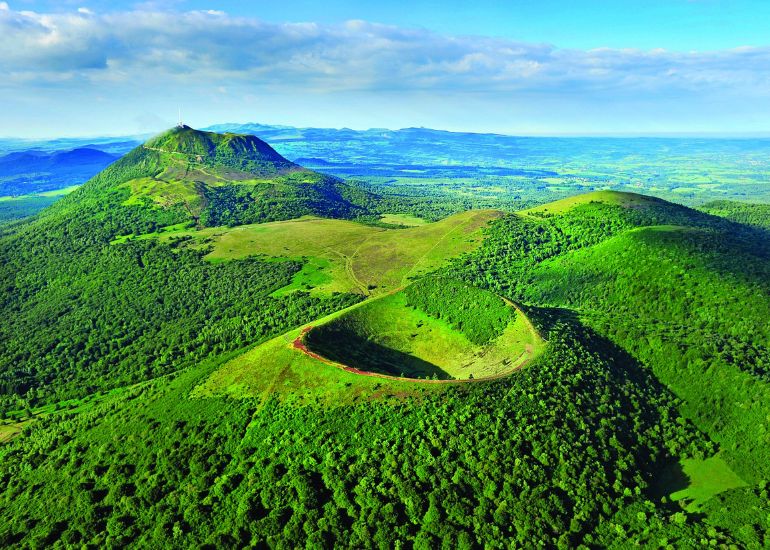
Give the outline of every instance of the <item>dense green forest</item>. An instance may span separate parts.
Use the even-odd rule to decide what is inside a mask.
[[[683,515],[676,506],[655,506],[646,496],[654,469],[671,455],[701,456],[713,447],[675,412],[676,400],[626,355],[609,351],[601,339],[578,325],[559,323],[549,328],[550,354],[521,373],[497,383],[472,384],[389,402],[371,401],[344,407],[282,405],[270,399],[188,399],[189,390],[208,368],[204,365],[168,380],[159,380],[126,390],[80,413],[65,413],[40,420],[12,445],[2,447],[2,544],[115,546],[133,543],[143,546],[188,547],[237,547],[262,543],[282,547],[393,547],[401,542],[418,548],[529,545],[546,547],[602,544],[616,539],[618,528],[633,534],[634,540],[656,544],[663,536],[671,544],[728,540],[721,530],[712,532]],[[634,510],[619,519],[616,510]]]
[[[538,217],[511,216],[496,223],[480,249],[455,263],[449,272],[474,284],[494,290],[530,306],[553,308],[557,317],[568,315],[578,319],[640,362],[683,401],[680,411],[719,446],[720,454],[750,487],[728,491],[725,497],[747,510],[769,510],[764,485],[770,477],[768,457],[770,405],[768,369],[770,330],[766,320],[770,314],[770,256],[763,232],[673,205],[635,209],[588,203],[561,215]],[[730,529],[742,543],[755,546],[770,543],[770,517],[766,514],[723,514],[712,501],[707,518],[716,525]]]
[[[750,203],[744,203],[733,201],[722,200],[720,201],[713,201],[703,205],[700,209],[708,213],[723,217],[736,222],[766,229],[770,229],[770,204]]]

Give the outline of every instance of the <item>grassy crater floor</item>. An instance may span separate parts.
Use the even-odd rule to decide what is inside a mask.
[[[310,351],[341,365],[372,373],[416,379],[461,380],[488,378],[503,375],[517,369],[539,352],[542,342],[524,315],[514,309],[511,320],[501,335],[484,345],[474,344],[461,332],[444,320],[435,318],[415,307],[409,307],[404,292],[398,292],[365,304],[308,331],[305,336],[305,343]]]

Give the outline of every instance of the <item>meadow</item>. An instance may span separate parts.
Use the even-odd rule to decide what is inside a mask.
[[[412,279],[440,267],[451,257],[473,250],[482,241],[482,228],[503,214],[497,210],[463,212],[433,223],[399,229],[373,226],[349,221],[306,216],[292,220],[228,227],[215,227],[196,230],[177,226],[165,231],[133,237],[123,236],[112,242],[117,244],[130,239],[157,238],[160,242],[180,244],[190,248],[206,250],[205,259],[212,262],[229,261],[258,255],[304,261],[303,269],[283,291],[301,289],[313,292],[351,292],[367,295],[376,295],[399,288]]]

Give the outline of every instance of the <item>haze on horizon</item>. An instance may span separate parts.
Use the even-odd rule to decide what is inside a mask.
[[[528,135],[568,135],[763,134],[770,128],[770,3],[748,0],[594,0],[578,2],[563,0],[464,3],[459,1],[407,3],[401,0],[383,5],[335,0],[320,6],[311,1],[243,3],[231,1],[108,2],[100,0],[54,1],[18,0],[0,3],[0,102],[3,106],[0,135],[32,138],[87,135],[122,135],[158,131],[175,124],[178,105],[186,122],[197,127],[226,122],[255,122],[301,126],[368,128],[421,126],[451,130]]]

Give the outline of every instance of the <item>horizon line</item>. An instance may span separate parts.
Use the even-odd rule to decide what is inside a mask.
[[[698,131],[634,132],[560,132],[505,133],[507,132],[446,129],[423,126],[408,126],[396,129],[384,127],[353,128],[348,126],[335,127],[329,126],[297,126],[285,124],[273,124],[257,122],[220,122],[194,129],[209,131],[212,127],[233,125],[242,126],[259,126],[303,130],[311,129],[340,131],[347,130],[358,132],[385,131],[394,132],[409,130],[424,130],[460,134],[489,135],[514,138],[559,138],[576,139],[587,138],[630,139],[698,139],[757,139],[770,138],[770,131]],[[174,124],[161,130],[121,134],[112,133],[81,135],[56,135],[44,137],[0,136],[0,141],[12,140],[34,142],[43,142],[68,139],[75,140],[126,138],[130,139],[156,135],[174,128]]]

